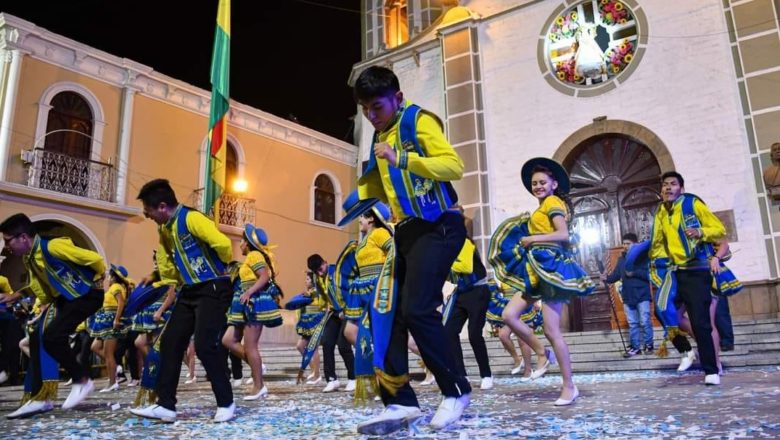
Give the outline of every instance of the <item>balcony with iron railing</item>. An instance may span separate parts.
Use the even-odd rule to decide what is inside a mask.
[[[236,194],[224,193],[220,196],[219,211],[219,224],[222,225],[241,228],[248,223],[254,223],[256,214],[255,205],[255,199],[245,198]],[[196,190],[192,193],[189,201],[189,205],[203,211],[203,199],[204,187]]]
[[[66,154],[46,150],[42,148],[34,148],[22,152],[22,160],[27,170],[26,185],[30,187],[44,189],[106,202],[115,202],[116,184],[116,169],[112,164],[70,156]]]

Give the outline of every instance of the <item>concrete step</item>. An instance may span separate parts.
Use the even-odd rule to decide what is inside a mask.
[[[676,369],[679,363],[679,356],[670,343],[668,358],[659,358],[654,355],[640,355],[626,359],[621,356],[624,350],[617,330],[607,331],[573,332],[564,334],[570,350],[573,372],[626,371],[670,369]],[[780,364],[780,320],[735,321],[734,330],[736,344],[734,350],[720,354],[724,368],[735,367],[776,365]],[[297,375],[301,360],[300,354],[292,346],[265,344],[261,349],[263,360],[268,369],[265,377],[269,380],[294,380]],[[513,366],[513,360],[503,348],[497,337],[485,337],[492,370],[494,376],[508,376]],[[467,339],[461,340],[465,366],[470,376],[479,377],[476,361]],[[419,378],[424,374],[418,363],[419,357],[409,352],[409,370],[413,378]],[[339,378],[346,379],[346,369],[338,353],[336,359],[336,371]],[[654,334],[654,342],[656,349],[660,346],[663,339],[662,329],[656,328]],[[206,374],[198,362],[198,375]],[[248,366],[244,365],[245,377],[249,376]],[[558,367],[554,366],[550,371],[554,374],[558,372]],[[544,336],[539,336],[545,345],[549,346]],[[695,342],[691,337],[691,343],[695,347]],[[624,339],[628,336],[624,329]],[[696,369],[698,362],[693,365]]]

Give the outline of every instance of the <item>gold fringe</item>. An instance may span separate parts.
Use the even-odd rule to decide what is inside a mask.
[[[303,383],[304,381],[304,375],[305,373],[303,369],[299,369],[299,371],[296,380],[296,385],[299,385]]]
[[[30,392],[24,392],[21,399],[20,403],[20,407],[21,406],[25,404],[31,400],[32,396]]]
[[[35,401],[53,401],[57,399],[59,381],[55,380],[48,380],[43,382],[41,388],[37,394],[29,399]]]
[[[671,327],[667,329],[667,334],[658,350],[657,349],[656,355],[661,358],[664,358],[668,356],[668,352],[667,343],[672,341],[675,337],[680,336],[688,337],[688,334],[684,331],[677,327]]]
[[[356,377],[356,385],[354,397],[354,402],[355,406],[363,406],[369,404],[374,395],[378,395],[379,393],[376,376],[367,375],[364,375]]]
[[[400,376],[392,376],[377,368],[375,368],[375,372],[378,384],[383,388],[388,391],[391,396],[395,396],[398,390],[404,385],[409,382],[409,375],[405,374]]]
[[[132,406],[136,408],[150,405],[156,403],[157,396],[154,390],[142,387],[138,391],[136,395],[135,399]]]

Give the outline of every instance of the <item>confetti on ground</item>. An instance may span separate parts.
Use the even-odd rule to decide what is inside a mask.
[[[518,378],[496,378],[494,389],[482,392],[475,383],[471,405],[460,422],[440,432],[431,431],[428,424],[440,400],[436,387],[413,385],[420,399],[423,417],[407,429],[394,434],[391,438],[458,439],[514,438],[543,439],[580,439],[775,438],[780,437],[780,371],[775,367],[728,370],[719,387],[705,387],[702,372],[681,373],[662,371],[574,374],[581,396],[572,407],[556,407],[551,404],[559,396],[560,376],[548,376],[530,383],[521,383]],[[243,390],[236,389],[237,417],[233,422],[217,424],[210,421],[216,408],[209,384],[180,385],[177,423],[165,424],[133,416],[128,410],[137,388],[124,388],[108,396],[95,393],[76,410],[62,411],[58,400],[55,411],[24,420],[0,420],[0,431],[4,438],[117,439],[202,439],[338,439],[367,438],[356,433],[356,424],[382,411],[382,405],[376,402],[367,407],[355,407],[348,393],[323,394],[319,387],[298,386],[288,381],[267,382],[271,395],[264,400],[249,402],[242,401]],[[16,409],[21,387],[2,387],[0,391],[0,411],[7,413]],[[67,388],[60,386],[60,398],[66,397]]]

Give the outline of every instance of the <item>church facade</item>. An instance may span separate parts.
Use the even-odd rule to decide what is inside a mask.
[[[734,257],[728,264],[746,285],[746,291],[730,300],[735,320],[780,317],[780,301],[777,289],[780,257],[780,209],[769,199],[761,175],[770,162],[769,149],[780,137],[780,2],[773,0],[695,0],[671,4],[663,0],[544,0],[398,1],[366,0],[363,5],[364,61],[354,66],[350,82],[368,65],[386,65],[398,74],[405,97],[443,117],[449,139],[466,164],[466,174],[455,186],[468,216],[474,219],[474,237],[484,257],[492,231],[504,218],[535,209],[535,200],[522,187],[519,168],[529,157],[546,156],[560,161],[571,174],[576,217],[574,228],[581,238],[579,259],[594,276],[623,233],[632,232],[647,239],[653,212],[660,199],[660,174],[673,169],[684,175],[686,191],[700,196],[725,223]],[[571,331],[602,328],[609,320],[609,303],[605,294],[570,304],[567,324]],[[366,160],[373,134],[369,122],[362,118],[357,135],[362,160]]]

